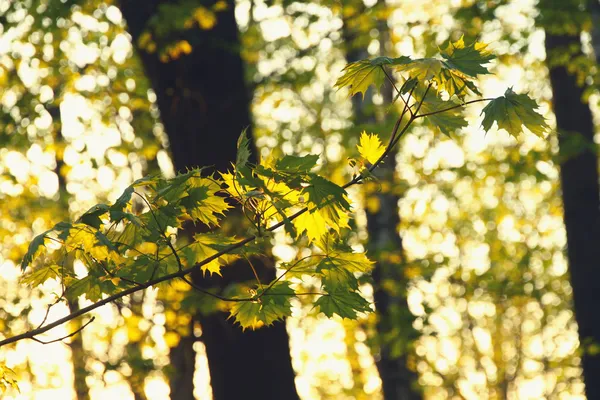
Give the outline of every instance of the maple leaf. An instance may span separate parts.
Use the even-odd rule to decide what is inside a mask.
[[[250,142],[247,133],[248,128],[246,127],[242,132],[239,137],[237,143],[236,168],[241,168],[246,166],[249,160],[251,155],[250,148]]]
[[[187,195],[181,199],[181,205],[185,207],[187,213],[194,219],[198,220],[207,225],[214,225],[218,226],[219,220],[219,215],[223,215],[231,207],[222,197],[215,194],[222,189],[213,179],[193,177],[188,182],[189,188],[186,192]]]
[[[198,263],[216,254],[222,249],[223,245],[231,244],[235,243],[235,239],[214,233],[201,233],[194,235],[194,242],[183,249],[184,258],[188,267]],[[220,271],[221,267],[229,264],[239,258],[239,255],[231,254],[225,254],[218,258],[209,262],[201,267],[202,271],[206,272],[215,273],[221,275]]]
[[[291,306],[290,299],[295,295],[294,290],[289,287],[289,282],[276,282],[271,288],[257,289],[257,301],[244,301],[234,303],[230,310],[231,317],[234,317],[244,330],[247,328],[255,329],[265,325],[267,326],[271,325],[276,321],[291,315]]]
[[[453,101],[443,101],[436,92],[429,90],[423,102],[419,112],[420,115],[424,114],[435,113],[427,116],[424,119],[445,135],[449,136],[457,130],[466,127],[468,124],[463,115],[461,108],[456,108],[438,113],[434,112],[454,107],[460,104]],[[415,99],[419,102],[421,101],[424,90],[420,88],[414,92]]]
[[[109,211],[109,206],[105,204],[99,204],[92,207],[82,215],[80,217],[77,221],[95,228],[99,229],[102,224],[100,217],[105,214]]]
[[[316,164],[320,156],[316,155],[309,154],[309,155],[302,156],[286,155],[282,158],[278,160],[275,165],[275,168],[280,171],[288,172],[293,173],[308,173]]]
[[[411,78],[421,81],[426,80],[431,80],[439,75],[443,67],[442,61],[435,58],[422,58],[420,59],[416,59],[406,63],[394,66],[395,69],[402,72],[407,72]]]
[[[543,137],[546,132],[549,128],[543,116],[535,111],[540,106],[526,94],[517,94],[509,87],[503,96],[490,101],[482,111],[485,116],[482,122],[483,130],[488,131],[495,121],[499,129],[504,129],[511,135],[516,137],[522,130],[523,125],[530,131],[539,137]]]
[[[462,36],[457,42],[450,42],[448,46],[442,54],[442,57],[446,60],[445,63],[450,67],[456,69],[469,76],[475,77],[479,74],[487,74],[491,73],[483,66],[496,57],[487,50],[487,44],[480,42],[474,42],[467,46],[465,44]]]
[[[309,241],[309,243],[318,240],[322,237],[328,232],[326,220],[324,218],[318,210],[309,211],[302,214],[293,220],[293,224],[297,230],[298,234],[302,234],[305,230]]]
[[[368,134],[364,131],[362,131],[360,139],[360,144],[356,145],[361,156],[372,164],[374,164],[384,153],[386,148],[382,144],[379,138],[376,134]]]
[[[36,269],[32,272],[22,277],[21,282],[23,284],[30,285],[34,287],[43,284],[46,280],[55,278],[59,277],[58,266],[51,264],[47,264]]]
[[[371,310],[369,303],[355,291],[348,291],[347,288],[341,287],[340,288],[320,297],[315,303],[316,308],[318,306],[321,312],[325,314],[327,317],[331,317],[336,314],[343,318],[356,319],[357,317],[357,312],[370,312]]]
[[[371,84],[378,88],[382,85],[385,77],[385,71],[382,69],[383,65],[400,65],[409,62],[411,58],[402,56],[397,58],[379,57],[369,60],[362,60],[350,63],[342,70],[344,73],[336,82],[334,86],[338,88],[348,87],[350,91],[350,97],[361,92],[363,97]]]

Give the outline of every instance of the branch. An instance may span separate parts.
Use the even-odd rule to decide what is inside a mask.
[[[471,104],[479,102],[488,101],[492,101],[496,99],[490,98],[485,98],[483,99],[477,99],[465,102],[461,104],[444,109],[422,114],[416,116],[415,119],[429,116],[438,114],[454,109],[465,106]]]
[[[49,344],[64,340],[75,335],[80,332],[92,322],[95,320],[95,316],[92,316],[89,321],[88,321],[83,325],[79,328],[65,336],[52,340],[48,341],[44,341],[33,337],[31,339],[39,343],[44,344]]]
[[[408,104],[408,101],[410,101],[410,94],[408,100],[404,99],[401,92],[397,87],[393,79],[382,65],[381,68],[384,73],[386,77],[393,87],[397,93],[397,96],[401,98],[404,103],[405,107],[403,111],[403,115],[407,109],[408,110],[412,118],[414,115]],[[413,89],[414,91],[414,86]],[[412,94],[412,89],[411,92]]]

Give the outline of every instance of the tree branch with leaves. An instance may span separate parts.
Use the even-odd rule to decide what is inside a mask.
[[[516,94],[510,88],[499,98],[482,98],[475,82],[477,75],[490,73],[486,66],[494,57],[481,42],[466,45],[461,38],[443,50],[440,58],[379,57],[347,64],[335,86],[348,89],[351,96],[361,92],[363,96],[371,86],[380,87],[387,78],[404,104],[385,147],[378,135],[363,132],[359,141],[357,158],[350,160],[355,172],[351,180],[340,186],[318,174],[318,155],[287,155],[279,159],[266,158],[255,164],[249,162],[249,142],[244,131],[238,141],[238,156],[230,171],[208,174],[206,168],[197,168],[168,179],[152,176],[137,180],[112,204],[97,204],[73,222],[61,222],[33,239],[21,265],[24,273],[21,283],[36,287],[51,279],[59,281],[63,289],[58,302],[83,296],[93,303],[52,322],[43,321],[37,328],[0,340],[0,346],[26,339],[40,340],[38,336],[73,319],[83,316],[100,307],[147,288],[160,286],[180,278],[199,292],[228,303],[231,316],[243,329],[269,325],[291,315],[291,298],[299,296],[312,296],[315,307],[328,317],[357,318],[358,314],[371,311],[371,304],[361,295],[358,276],[369,273],[373,264],[364,253],[354,252],[344,240],[344,229],[348,228],[352,210],[346,189],[373,177],[372,173],[393,150],[415,121],[422,119],[446,136],[468,125],[461,111],[468,105],[479,102],[488,102],[483,111],[483,129],[488,132],[494,124],[517,137],[524,127],[541,137],[549,130],[536,102],[525,94]],[[275,230],[283,227],[296,243],[307,242],[312,248],[312,253],[282,266],[282,273],[271,282],[262,282],[255,273],[256,282],[235,289],[233,293],[219,293],[212,289],[199,287],[186,277],[195,271],[221,276],[221,270],[237,259],[260,255]],[[253,228],[247,237],[239,238],[220,232],[198,233],[186,244],[178,236],[183,224],[191,222],[217,228],[235,204],[240,207]],[[320,291],[305,293],[299,286],[296,279],[306,275],[321,281]],[[69,256],[79,260],[87,267],[87,276],[79,276],[66,261]],[[390,77],[393,71],[398,73],[398,88]],[[479,97],[467,100],[472,94]]]

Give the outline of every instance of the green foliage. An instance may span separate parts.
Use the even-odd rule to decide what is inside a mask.
[[[363,98],[370,85],[374,85],[377,89],[381,86],[385,78],[385,74],[382,65],[400,65],[405,63],[411,59],[403,56],[398,58],[378,57],[371,60],[362,60],[348,64],[344,69],[344,74],[336,82],[335,87],[341,88],[347,86],[350,90],[351,97],[357,93],[362,93]]]
[[[315,306],[319,308],[327,317],[331,317],[336,314],[343,318],[356,319],[357,317],[357,312],[370,312],[371,310],[369,303],[356,292],[349,292],[343,288],[338,289],[320,297],[315,303]]]
[[[231,314],[243,329],[250,328],[255,329],[264,326],[272,325],[275,321],[280,320],[291,315],[291,308],[290,299],[295,296],[294,290],[290,287],[288,282],[276,282],[266,288],[258,288],[252,292],[256,293],[252,300],[235,302],[231,309]]]
[[[475,42],[467,46],[462,39],[450,44],[442,54],[443,59],[435,58],[427,58],[413,59],[404,56],[397,58],[380,57],[370,60],[363,60],[349,64],[344,68],[344,73],[336,82],[336,87],[349,87],[351,96],[360,92],[364,95],[370,85],[381,86],[385,77],[384,66],[388,66],[398,71],[403,72],[408,75],[407,80],[413,79],[420,82],[429,81],[435,84],[438,92],[445,92],[450,96],[456,96],[463,98],[467,93],[467,89],[476,94],[480,94],[472,80],[479,74],[489,74],[488,69],[484,66],[495,57],[486,50],[486,44]]]
[[[482,110],[482,114],[485,114],[482,124],[484,129],[488,131],[496,121],[499,129],[504,129],[511,135],[515,137],[522,132],[522,126],[524,126],[530,131],[541,138],[549,128],[543,116],[535,111],[538,107],[537,103],[525,94],[517,94],[509,87],[504,95],[493,100]]]

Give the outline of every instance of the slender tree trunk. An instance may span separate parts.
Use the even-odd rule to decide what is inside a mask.
[[[416,337],[416,332],[412,326],[414,319],[408,308],[406,293],[408,283],[402,272],[402,266],[404,262],[404,254],[402,240],[398,228],[400,222],[398,204],[400,198],[396,190],[396,161],[393,153],[385,161],[375,172],[376,177],[380,180],[381,184],[377,191],[365,194],[376,207],[366,207],[368,239],[367,249],[376,262],[373,272],[374,297],[376,309],[379,352],[376,356],[376,365],[381,379],[384,400],[415,400],[422,397],[412,389],[417,385],[418,375],[407,367],[407,352]],[[369,97],[365,97],[365,102],[358,95],[352,98],[356,124],[383,122],[382,118],[377,119],[373,111],[369,112],[365,110]],[[347,55],[348,62],[369,58],[366,48],[353,48],[352,44],[356,34],[348,29],[348,24],[344,21],[344,38],[349,48]],[[391,345],[387,339],[393,327],[402,326],[402,339],[395,338],[407,344],[401,354],[393,354]],[[384,107],[390,105],[393,100],[393,88],[387,80],[382,89],[384,100]],[[380,46],[384,49],[389,39],[386,23],[380,23],[379,30]],[[391,294],[385,289],[383,284],[386,280],[394,282],[400,288],[395,294]]]
[[[187,40],[192,48],[192,53],[161,62],[159,55],[147,52],[137,46],[139,37],[147,27],[149,19],[156,14],[159,5],[169,2],[156,0],[121,0],[121,9],[128,23],[133,40],[156,95],[162,121],[168,135],[175,167],[179,171],[196,166],[214,166],[216,170],[223,171],[229,168],[236,155],[236,140],[242,130],[250,125],[249,102],[239,50],[240,44],[234,13],[234,1],[227,1],[228,9],[218,12],[215,26],[208,30],[193,28],[178,32],[170,39]],[[222,313],[198,316],[202,329],[201,339],[206,348],[214,400],[235,400],[257,396],[267,399],[298,399],[294,383],[294,374],[291,362],[288,336],[283,322],[255,331],[244,332]],[[185,368],[176,372],[179,378],[189,377],[177,385],[185,391],[173,393],[172,399],[193,399],[189,380],[193,375],[193,363],[171,358],[173,365]],[[220,287],[238,279],[238,273],[251,270],[245,262],[238,265],[223,268],[224,279],[213,282]],[[272,260],[266,261],[253,263],[265,280],[274,278],[275,271]],[[192,277],[196,283],[205,286],[213,281],[197,274]],[[180,357],[188,358],[192,348],[179,351]],[[202,5],[210,8],[213,2],[207,1]]]
[[[73,336],[68,345],[71,351],[71,360],[73,368],[74,384],[74,388],[76,396],[76,400],[90,400],[89,388],[86,382],[87,373],[86,368],[86,360],[87,356],[83,344],[83,336],[81,333]],[[61,172],[64,162],[62,156],[62,151],[59,151],[56,157],[55,167],[54,171],[58,178],[59,207],[61,212],[68,216],[68,193],[65,178]],[[61,119],[60,106],[56,102],[47,109],[53,120],[53,127],[55,138],[55,142],[61,148],[64,144],[64,139],[62,133],[62,123]],[[70,313],[79,310],[79,304],[77,300],[69,300],[67,303]],[[76,319],[71,322],[72,331],[76,331],[81,328],[81,321]],[[57,92],[61,92],[63,87],[58,87]],[[69,263],[72,265],[73,260],[69,258]],[[59,93],[57,94],[56,98],[60,98]]]
[[[72,337],[69,345],[71,353],[74,377],[74,387],[77,400],[90,400],[89,389],[86,382],[87,373],[85,365],[86,363],[86,356],[83,344],[83,338],[82,334],[77,334]],[[78,300],[68,301],[70,313],[79,310]],[[74,331],[81,328],[81,322],[78,318],[72,321],[71,330]]]
[[[594,350],[600,346],[600,318],[596,307],[600,304],[600,206],[598,164],[597,154],[589,149],[594,147],[594,126],[589,106],[582,101],[584,88],[578,85],[575,76],[568,73],[565,65],[553,65],[553,55],[574,47],[581,48],[579,35],[559,35],[546,32],[545,42],[553,95],[553,107],[556,117],[560,147],[566,149],[568,145],[572,144],[574,135],[578,135],[583,144],[579,153],[572,156],[562,163],[560,174],[564,207],[564,219],[567,236],[567,252],[573,293],[575,316],[578,323],[582,354],[583,373],[588,399],[600,399],[600,352]],[[583,53],[579,51],[572,56],[579,56]]]

